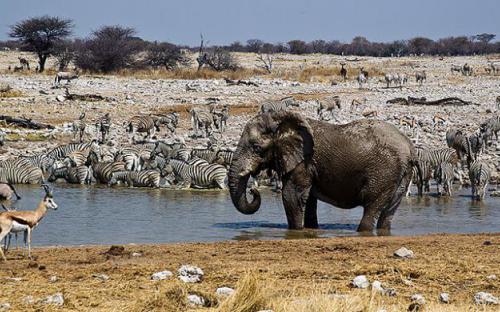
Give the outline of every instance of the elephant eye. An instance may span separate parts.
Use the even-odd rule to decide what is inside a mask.
[[[263,148],[262,150],[261,144],[260,146],[258,143],[253,143],[253,145],[252,146],[254,151],[258,153],[262,152]]]

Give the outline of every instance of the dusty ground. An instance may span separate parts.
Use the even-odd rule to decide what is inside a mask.
[[[277,311],[287,311],[284,299],[288,301],[335,294],[345,294],[350,298],[369,298],[370,290],[353,289],[348,285],[355,276],[365,274],[370,281],[379,280],[384,287],[394,288],[398,294],[394,297],[377,295],[363,304],[360,310],[347,308],[342,311],[377,311],[378,307],[392,311],[404,311],[410,303],[409,297],[416,293],[424,294],[428,305],[427,311],[483,311],[483,308],[472,303],[474,294],[479,291],[486,291],[496,296],[500,295],[500,234],[479,234],[475,235],[435,235],[415,237],[367,237],[276,241],[258,241],[155,245],[126,245],[124,253],[116,256],[105,254],[110,246],[62,247],[38,248],[34,250],[35,260],[30,262],[15,252],[9,253],[9,261],[0,263],[0,303],[9,302],[14,311],[29,311],[41,309],[95,311],[186,311],[185,294],[197,293],[213,301],[213,309],[217,309],[217,300],[214,294],[217,287],[228,286],[238,289],[238,283],[249,271],[257,278],[259,287],[265,289],[268,298],[262,302]],[[175,272],[183,263],[199,266],[205,273],[205,279],[199,284],[184,284],[174,278],[162,281],[150,281],[151,274],[165,270]],[[25,296],[32,296],[36,300],[58,292],[63,293],[65,300],[63,308],[49,308],[39,303],[29,304],[23,303]],[[404,245],[415,252],[415,258],[403,260],[394,257],[392,252]],[[452,305],[438,304],[438,297],[441,292],[449,292]],[[111,278],[106,281],[100,281],[92,274],[106,274]],[[144,255],[136,258],[129,255],[133,252],[139,252]],[[315,311],[310,304],[301,311]],[[484,311],[499,311],[497,306],[488,308]],[[50,276],[57,276],[57,282],[49,282]],[[486,278],[496,274],[496,280]],[[300,303],[293,309],[299,311]],[[20,278],[16,282],[9,278]]]

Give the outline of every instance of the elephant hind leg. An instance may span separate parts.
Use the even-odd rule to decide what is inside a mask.
[[[407,175],[402,178],[400,185],[397,188],[393,194],[392,198],[388,201],[383,209],[382,209],[377,222],[377,228],[381,234],[390,234],[391,223],[394,215],[401,202],[406,190],[407,186],[410,182],[411,177]]]

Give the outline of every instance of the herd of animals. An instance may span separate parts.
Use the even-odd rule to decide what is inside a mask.
[[[189,113],[194,138],[204,137],[210,139],[207,148],[188,148],[182,139],[164,141],[156,139],[155,134],[163,128],[173,136],[178,126],[180,115],[175,112],[158,115],[139,115],[131,117],[124,126],[129,135],[129,144],[118,145],[110,140],[110,131],[119,125],[113,123],[109,112],[94,122],[88,122],[84,112],[72,125],[75,143],[64,144],[44,153],[0,161],[0,199],[9,200],[20,197],[15,188],[14,184],[41,184],[47,193],[34,212],[22,212],[12,211],[2,205],[7,212],[0,213],[0,240],[7,238],[7,234],[27,233],[29,247],[31,231],[49,209],[57,209],[47,182],[63,182],[77,184],[106,184],[110,186],[121,184],[137,187],[219,188],[226,189],[229,185],[233,202],[242,213],[254,213],[260,204],[260,196],[255,189],[250,189],[255,199],[249,203],[240,186],[235,186],[243,176],[251,176],[253,184],[268,183],[282,191],[289,228],[317,227],[315,204],[309,203],[309,199],[289,199],[287,195],[298,189],[294,182],[289,182],[286,171],[289,163],[310,157],[323,157],[322,153],[318,156],[304,155],[297,157],[288,154],[285,161],[279,161],[279,155],[288,152],[277,144],[271,144],[276,151],[266,158],[267,170],[258,170],[260,165],[255,168],[244,168],[237,172],[245,161],[241,150],[246,143],[260,157],[264,157],[266,148],[262,145],[269,133],[282,133],[281,139],[300,142],[302,153],[308,148],[306,142],[312,128],[331,133],[334,138],[339,129],[330,130],[324,121],[326,114],[333,115],[335,110],[342,108],[339,96],[332,96],[329,101],[318,101],[317,113],[319,120],[307,120],[298,113],[290,113],[292,107],[299,107],[300,102],[291,97],[261,103],[259,116],[249,121],[245,128],[236,151],[233,147],[221,146],[217,137],[217,131],[221,137],[227,126],[229,116],[229,106],[210,105],[205,108],[192,107]],[[416,147],[415,160],[411,157],[407,159],[411,167],[411,183],[416,183],[419,196],[430,191],[430,180],[435,179],[438,195],[451,196],[453,181],[464,183],[464,177],[468,178],[474,199],[483,200],[491,174],[491,166],[481,156],[488,153],[498,140],[500,128],[500,115],[496,114],[479,124],[476,133],[468,133],[460,129],[449,129],[446,134],[447,147],[433,148]],[[329,195],[320,195],[327,201],[340,206],[361,205],[368,211],[377,210],[379,215],[378,228],[390,228],[390,220],[400,202],[401,185],[405,185],[405,178],[394,183],[395,190],[386,199],[383,210],[375,197],[368,204],[352,199],[350,203],[327,199]],[[392,84],[402,86],[409,78],[404,74],[385,74],[387,88]],[[358,230],[372,230],[375,217],[372,213],[364,213]],[[403,134],[390,144],[395,149],[411,145]],[[298,219],[286,206],[295,207],[294,201],[306,206]],[[84,143],[85,132],[90,127],[95,127],[98,137]],[[77,74],[58,73],[54,82],[79,78]],[[450,69],[470,76],[473,71],[469,64]],[[319,141],[324,140],[323,146],[316,144],[318,151],[328,149],[330,138],[317,135]],[[415,73],[415,80],[421,84],[427,80],[425,71]],[[368,74],[361,68],[357,80],[361,88]],[[283,129],[302,133],[299,138],[282,134]],[[393,132],[381,122],[375,126],[385,133]],[[366,126],[361,122],[353,122],[351,128],[361,130]],[[304,172],[301,179],[305,179],[310,190],[312,181],[306,179],[309,169],[303,168]],[[232,166],[235,153],[239,156],[238,165]],[[347,71],[342,65],[341,76],[347,78]],[[231,181],[231,171],[241,178]],[[491,64],[490,72],[497,73],[499,69]],[[351,108],[362,103],[358,100],[353,100]],[[408,195],[411,189],[408,185],[403,191]],[[136,140],[137,134],[146,134],[143,138]],[[315,185],[316,192],[320,193],[321,185]],[[350,181],[351,177],[346,171],[345,179]],[[309,212],[309,205],[313,205],[313,212]],[[340,181],[329,181],[333,186]],[[366,134],[366,140],[370,140],[371,134]],[[369,172],[370,178],[379,179]],[[497,109],[500,104],[500,96],[497,100]],[[367,163],[374,160],[366,157]],[[252,174],[261,171],[258,177]],[[385,192],[381,189],[375,195]],[[1,248],[1,256],[6,259]]]

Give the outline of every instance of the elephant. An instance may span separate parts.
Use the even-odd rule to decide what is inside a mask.
[[[249,190],[253,198],[250,202],[247,193],[247,184],[250,176],[256,176],[260,171],[272,169],[278,173],[282,182],[282,198],[289,229],[318,228],[317,211],[317,200],[322,201],[343,209],[350,209],[359,206],[363,206],[363,215],[357,230],[361,232],[373,232],[376,220],[379,234],[389,233],[393,216],[401,201],[411,180],[413,165],[418,168],[416,151],[411,141],[394,126],[382,121],[365,119],[356,121],[343,125],[336,125],[304,117],[297,113],[283,111],[259,114],[248,122],[242,133],[229,170],[228,179],[231,199],[237,210],[244,214],[253,214],[260,208],[261,198],[259,191],[253,188]]]

